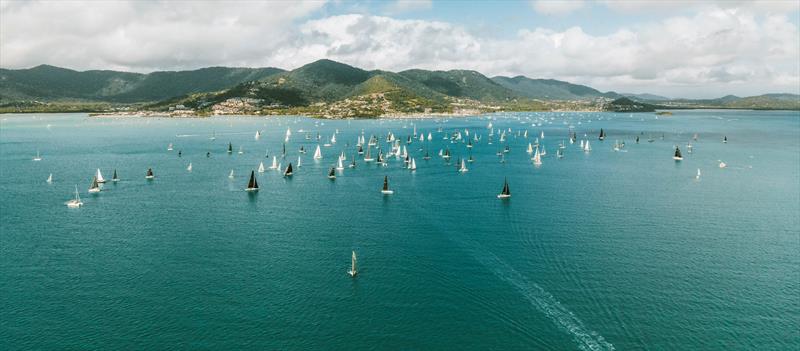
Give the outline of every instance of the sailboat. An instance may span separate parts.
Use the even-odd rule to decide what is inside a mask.
[[[242,154],[244,153],[243,150],[243,146],[240,146],[239,151],[238,149],[238,154]]]
[[[98,168],[95,176],[98,183],[105,183],[105,180],[101,173],[100,169]]]
[[[720,168],[726,168],[727,166],[727,164],[725,162],[721,161],[720,160],[719,167]]]
[[[246,188],[245,187],[245,191],[251,192],[260,190],[259,189],[259,188],[255,174],[255,171],[251,171],[251,175]]]
[[[302,159],[301,156],[298,155],[297,164],[297,168],[301,167],[302,163]]]
[[[117,174],[117,173],[116,169],[114,169],[112,177],[112,182],[118,182],[120,180]]]
[[[260,162],[259,166],[257,170],[259,173],[263,173],[265,172],[265,168],[263,164],[263,162]]]
[[[352,251],[351,260],[351,267],[349,271],[348,269],[348,273],[351,277],[355,277],[358,273],[357,268],[357,259],[355,251]]]
[[[389,195],[393,194],[393,190],[391,190],[389,189],[388,180],[388,176],[385,176],[381,193],[385,195]]]
[[[212,131],[212,135],[209,139],[213,141],[214,140],[216,140],[216,135],[215,130],[213,133]]]
[[[66,202],[66,206],[70,208],[77,208],[82,206],[83,204],[79,196],[77,185],[75,185],[75,198],[70,200]]]
[[[675,161],[679,161],[683,160],[682,154],[681,153],[679,147],[676,146],[673,158]]]
[[[409,168],[411,171],[415,171],[417,168],[416,163],[414,158],[411,158],[411,160]]]
[[[426,150],[424,157],[423,155],[423,160],[430,160],[431,158],[428,151]]]
[[[371,162],[374,160],[371,156],[371,148],[368,144],[366,151],[366,155],[364,157],[364,161],[367,162]]]
[[[458,170],[459,172],[464,173],[464,172],[468,172],[468,169],[466,165],[466,161],[463,159],[461,159],[460,166]]]
[[[93,177],[92,181],[88,190],[89,193],[97,193],[101,191],[99,184],[96,177]]]
[[[284,177],[288,177],[292,176],[293,172],[292,165],[292,163],[289,163],[289,164],[284,172]]]
[[[302,145],[299,150],[299,153],[302,154],[306,154],[306,151]]]
[[[227,153],[231,154],[233,152],[232,149],[232,143],[229,142],[228,148],[227,149]]]
[[[329,171],[328,176],[329,179],[334,180],[336,179],[335,168],[333,167],[331,167]]]
[[[145,178],[149,180],[154,179],[154,175],[152,169],[150,168],[148,168]]]
[[[231,170],[229,175],[228,178],[233,179],[234,177],[234,170]]]
[[[468,160],[466,161],[470,163],[474,162],[474,159],[472,155],[470,153]]]
[[[699,180],[701,176],[701,172],[699,168],[698,167],[696,175],[696,179]]]
[[[336,167],[337,170],[342,170],[344,169],[343,160],[340,156],[338,159],[338,161]]]
[[[167,151],[173,151],[173,145],[174,144],[170,143],[167,148]]]
[[[534,151],[533,147],[531,143],[530,142],[526,151],[528,154],[532,154]]]
[[[187,171],[190,172],[192,171],[192,163],[190,162],[187,168]]]
[[[537,147],[534,154],[533,161],[534,165],[538,166],[542,165],[541,156],[540,151],[539,153],[539,148]]]
[[[349,168],[355,168],[356,166],[356,159],[354,154],[351,160],[351,165],[350,163]]]
[[[52,183],[53,180],[52,173],[50,173],[46,181],[48,183]]]
[[[600,132],[600,134],[598,138],[598,139],[602,141],[603,140],[606,138],[606,135],[603,129],[601,127]]]
[[[723,141],[723,143],[727,143],[727,136],[724,136]],[[38,156],[38,151],[37,154]]]
[[[511,195],[508,183],[506,178],[504,181],[504,185],[502,190],[500,194],[497,195],[497,198],[502,199],[510,198],[512,196]]]
[[[261,135],[260,131],[256,131],[254,138],[255,140],[259,140],[261,136]]]
[[[564,157],[563,152],[563,150],[562,149],[558,149],[556,154],[559,159]]]
[[[586,140],[584,147],[584,151],[586,152],[590,152],[591,150],[590,143],[589,145],[589,140]]]
[[[317,145],[313,158],[316,159],[322,159],[322,155],[321,150],[319,145]]]
[[[40,161],[42,160],[42,156],[41,158],[40,153],[38,149],[36,156],[31,160],[36,161]]]
[[[273,156],[273,158],[271,166],[270,165],[269,169],[278,169],[277,158],[276,156]]]

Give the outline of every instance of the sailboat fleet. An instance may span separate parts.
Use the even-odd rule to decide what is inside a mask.
[[[501,164],[514,159],[512,149],[512,140],[524,140],[523,146],[534,166],[541,167],[546,156],[545,135],[544,129],[533,134],[535,140],[528,139],[528,129],[495,128],[490,121],[487,131],[482,133],[478,130],[467,128],[446,131],[441,126],[435,131],[419,132],[413,123],[413,135],[397,135],[390,131],[383,135],[369,135],[362,131],[355,139],[355,143],[338,143],[339,130],[331,134],[324,145],[346,145],[339,153],[335,163],[328,169],[327,176],[331,181],[343,175],[345,168],[355,169],[359,158],[369,165],[373,162],[385,168],[395,162],[401,162],[403,168],[415,173],[421,166],[426,168],[431,167],[433,162],[429,150],[438,143],[444,143],[438,153],[444,164],[454,166],[459,173],[469,173],[469,165],[476,161],[471,152],[480,149],[481,144],[499,143],[495,150]],[[267,168],[264,161],[258,161],[258,168],[252,171],[245,190],[251,192],[259,190],[256,174],[263,174],[267,169],[278,170],[286,177],[291,177],[297,168],[302,165],[302,155],[311,141],[307,141],[298,148],[296,163],[289,163],[284,169],[279,160],[287,158],[286,147],[292,133],[287,127],[281,155],[271,155],[271,164]],[[581,150],[587,153],[592,150],[589,138],[585,133],[580,139],[570,125],[567,137],[558,141],[555,158],[562,159],[569,144],[579,142]],[[103,190],[102,186],[106,181],[100,168],[97,168],[88,189],[88,193],[97,194]],[[318,133],[312,159],[319,160],[323,158],[321,141],[327,139]],[[385,175],[381,189],[382,195],[393,195],[395,190],[389,187],[388,175]],[[507,179],[505,179],[501,193],[496,196],[504,200],[511,195]],[[684,156],[679,146],[674,146],[672,157],[676,162],[684,160]],[[613,144],[613,151],[621,151],[625,146],[625,142],[618,139]],[[154,179],[153,168],[148,168],[145,177],[148,181]],[[605,130],[600,128],[598,140],[602,141],[607,138]],[[264,134],[259,129],[254,136],[255,141],[261,140]],[[226,152],[231,155],[234,151],[232,142],[228,142]],[[68,203],[81,203],[76,188],[76,196]],[[438,133],[444,142],[434,142],[434,133]],[[116,182],[120,181],[115,168],[111,181]],[[238,155],[244,154],[244,145],[238,145]],[[235,171],[231,168],[228,178],[235,179]],[[690,141],[685,147],[690,154],[693,146]],[[49,173],[46,182],[53,183],[53,174]],[[193,163],[189,162],[186,170],[192,173]],[[698,168],[694,179],[701,179],[701,172]],[[727,164],[719,160],[719,168],[726,168]],[[307,140],[311,140],[309,131],[303,131]],[[38,150],[34,160],[42,160],[41,155]],[[352,156],[348,159],[347,148],[353,151]],[[174,150],[173,144],[169,143],[167,150]],[[692,140],[696,142],[698,137],[695,133]],[[723,136],[723,143],[727,143],[727,136]],[[640,136],[636,135],[634,139],[638,142]],[[422,163],[415,161],[421,157]],[[269,161],[269,148],[266,156]],[[542,123],[534,123],[535,127]],[[215,139],[215,132],[211,139]],[[385,139],[386,145],[382,144]]]

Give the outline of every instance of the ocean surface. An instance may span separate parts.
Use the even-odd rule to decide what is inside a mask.
[[[0,115],[0,350],[112,349],[395,350],[791,350],[800,348],[800,114],[796,112],[719,111],[676,111],[674,115],[594,113],[513,113],[460,118],[328,121],[297,117],[217,117],[205,119],[91,118],[84,114]],[[334,182],[326,174],[342,150],[350,163],[361,132],[377,136],[384,153],[390,149],[384,138],[390,130],[401,140],[419,167],[414,173],[402,167],[403,161],[391,157],[387,168],[358,159],[356,168],[340,171]],[[250,172],[280,153],[287,127],[292,131],[283,165],[296,162],[301,144],[308,151],[291,179],[272,169],[258,175],[259,193],[243,192]],[[534,166],[525,150],[543,130],[547,153],[541,166]],[[562,160],[555,157],[559,142],[567,141],[569,126],[593,148],[588,154],[568,142]],[[97,167],[108,180],[115,169],[122,181],[104,184],[99,195],[86,193]],[[337,144],[322,148],[323,160],[311,159],[316,145],[325,143],[337,129]],[[475,160],[465,174],[456,171],[455,160],[471,154]],[[66,208],[76,185],[85,204],[81,209]],[[347,276],[353,249],[359,257],[359,276]],[[415,127],[432,141],[404,143]],[[507,177],[513,197],[504,201],[496,198]],[[388,197],[379,193],[386,174],[395,193]],[[448,165],[437,152],[449,147],[454,157]],[[465,130],[481,139],[467,150]],[[674,146],[679,144],[685,160],[673,161]],[[462,142],[443,139],[460,130]],[[156,175],[152,182],[143,178],[149,166]],[[605,142],[597,139],[600,127],[608,134]],[[505,163],[495,154],[506,145]],[[626,144],[619,152],[612,149],[616,140]],[[500,143],[498,129],[506,131],[506,142]],[[495,132],[489,145],[489,122]],[[39,150],[42,161],[31,161]],[[225,153],[229,141],[235,152]],[[433,158],[421,159],[427,149]]]

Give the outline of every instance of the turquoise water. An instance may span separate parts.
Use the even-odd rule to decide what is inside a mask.
[[[797,112],[679,111],[674,115],[590,113],[519,113],[448,119],[323,121],[298,117],[223,117],[207,119],[99,119],[80,114],[0,115],[0,349],[316,349],[601,350],[620,349],[786,350],[800,348],[800,116]],[[357,135],[411,135],[415,123],[419,132],[433,132],[433,141],[408,145],[419,166],[415,174],[401,168],[394,158],[386,168],[360,161],[331,182],[325,175],[341,150],[346,149],[349,163]],[[259,175],[260,192],[245,194],[246,176],[266,155],[279,153],[287,126],[294,131],[283,164],[296,161],[300,144],[310,151],[290,180],[271,170]],[[455,158],[467,155],[466,146],[441,139],[445,132],[468,129],[483,136],[471,151],[476,160],[463,175],[434,154],[448,146]],[[554,156],[570,125],[591,140],[593,151],[588,154],[569,144],[561,161]],[[495,154],[503,143],[487,144],[490,118],[495,128],[511,128],[505,164]],[[316,163],[311,157],[317,140],[305,140],[299,129],[328,138],[338,128],[337,145],[323,148],[324,159]],[[524,149],[542,129],[547,153],[541,167],[534,167]],[[123,180],[105,184],[100,195],[85,192],[98,166],[108,179],[115,168]],[[352,249],[359,253],[360,275],[353,280],[346,274]],[[86,204],[78,210],[65,207],[76,183]],[[508,202],[495,198],[507,176],[513,196]],[[378,192],[386,174],[396,194],[386,197]],[[674,145],[681,145],[685,160],[677,164],[671,157]],[[695,132],[699,137],[691,154],[684,147]],[[419,147],[430,148],[433,159],[423,162]],[[612,151],[615,138],[627,142],[622,152]],[[595,138],[601,126],[609,135],[603,143]],[[148,182],[143,177],[149,166],[157,178]],[[234,154],[225,153],[228,141],[234,144]],[[31,161],[38,148],[44,160]],[[530,139],[515,135],[528,128]],[[44,181],[53,172],[53,184]]]

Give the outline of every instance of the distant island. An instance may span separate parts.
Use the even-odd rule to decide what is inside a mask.
[[[464,70],[434,71],[415,69],[398,72],[376,70],[368,71],[330,60],[319,60],[290,71],[277,68],[239,68],[213,67],[187,71],[168,71],[145,74],[104,70],[77,71],[46,65],[20,70],[0,69],[0,113],[53,112],[87,112],[111,115],[200,116],[239,114],[252,115],[299,114],[327,118],[363,118],[434,114],[463,115],[504,111],[591,111],[652,112],[657,110],[706,108],[731,109],[800,110],[800,94],[770,94],[748,97],[727,96],[716,99],[672,99],[650,94],[626,94],[599,91],[590,87],[551,79],[533,79],[523,76],[490,78],[476,71]]]

